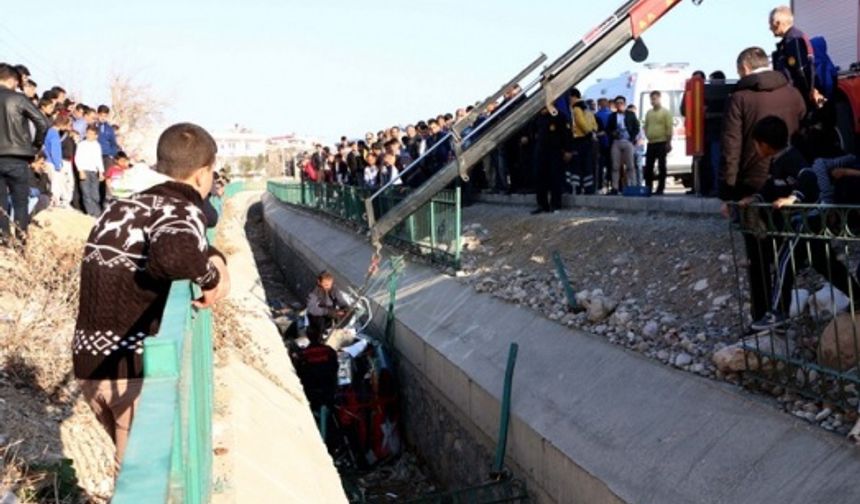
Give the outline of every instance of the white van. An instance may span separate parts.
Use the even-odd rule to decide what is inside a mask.
[[[617,77],[608,79],[598,79],[597,83],[586,89],[583,95],[585,99],[607,98],[611,101],[618,96],[624,96],[629,104],[636,105],[640,120],[644,122],[645,115],[650,108],[650,93],[655,90],[662,92],[662,104],[674,115],[674,133],[672,143],[672,150],[667,159],[668,174],[678,179],[687,187],[692,187],[692,158],[686,155],[686,144],[685,125],[681,110],[685,84],[691,73],[686,63],[673,63],[665,64],[649,63],[636,73],[626,72]]]

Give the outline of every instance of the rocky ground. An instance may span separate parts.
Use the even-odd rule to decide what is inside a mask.
[[[565,326],[599,335],[613,343],[638,352],[668,365],[708,378],[739,383],[740,375],[720,370],[713,361],[714,354],[737,343],[746,323],[740,315],[748,311],[747,301],[739,299],[735,260],[744,258],[742,243],[731,241],[727,222],[719,218],[568,210],[556,214],[530,215],[524,207],[477,205],[464,210],[464,248],[462,269],[457,276],[480,292],[533,309]],[[833,405],[807,401],[778,387],[763,388],[781,409],[835,432],[847,433],[858,414],[852,409],[841,411]],[[553,253],[559,253],[576,296],[576,309],[570,309],[553,260]]]

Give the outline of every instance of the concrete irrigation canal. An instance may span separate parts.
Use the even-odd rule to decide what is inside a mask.
[[[437,490],[476,488],[488,482],[497,445],[505,377],[511,343],[520,346],[513,383],[505,467],[514,481],[523,483],[532,502],[854,502],[860,494],[860,486],[851,483],[860,459],[855,449],[837,437],[776,410],[771,404],[739,389],[668,367],[577,329],[568,328],[532,310],[475,292],[471,286],[423,261],[408,258],[399,276],[393,323],[393,357],[397,363],[402,435],[411,453],[425,464]],[[321,270],[333,272],[338,284],[358,289],[365,284],[367,263],[374,252],[361,233],[323,216],[289,205],[268,193],[262,195],[261,215],[266,235],[252,238],[264,241],[288,288],[294,293],[309,292]],[[379,282],[366,293],[374,314],[369,330],[384,335],[390,295],[387,282]],[[400,256],[402,252],[385,250],[386,257]]]

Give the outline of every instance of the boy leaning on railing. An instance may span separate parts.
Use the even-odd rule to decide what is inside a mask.
[[[116,446],[115,465],[117,470],[122,459],[143,382],[143,340],[157,334],[172,281],[188,279],[199,285],[204,295],[193,303],[199,308],[209,307],[226,295],[229,289],[229,279],[224,256],[207,242],[205,231],[207,224],[201,207],[212,186],[216,144],[208,132],[195,124],[181,123],[167,128],[159,138],[157,149],[157,170],[170,179],[127,198],[112,201],[98,220],[87,241],[82,262],[79,309],[72,346],[74,371],[83,395],[94,413]]]
[[[852,155],[829,159],[816,159],[811,168],[804,168],[806,162],[797,150],[789,145],[788,130],[783,120],[772,116],[763,119],[754,127],[753,136],[757,152],[760,156],[772,158],[768,180],[759,192],[740,201],[739,206],[744,209],[754,203],[771,203],[774,210],[758,216],[759,222],[782,232],[791,231],[794,235],[780,243],[775,265],[776,269],[767,313],[751,325],[752,331],[763,331],[779,328],[787,323],[792,292],[797,268],[808,264],[843,293],[860,293],[860,286],[845,264],[830,249],[830,241],[821,237],[829,224],[819,208],[805,208],[783,220],[783,215],[778,211],[796,204],[809,204],[824,205],[860,203],[855,189],[860,178],[860,162]]]

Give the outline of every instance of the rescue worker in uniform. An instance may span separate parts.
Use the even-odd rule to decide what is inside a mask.
[[[594,194],[595,190],[593,150],[598,127],[594,113],[589,110],[586,102],[582,99],[581,92],[574,87],[570,92],[570,98],[572,113],[573,145],[576,153],[573,164],[572,186],[575,194]]]

